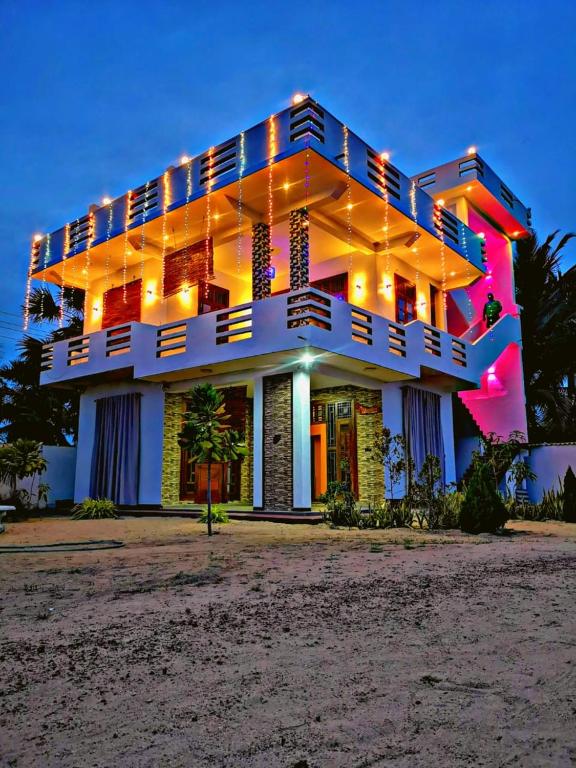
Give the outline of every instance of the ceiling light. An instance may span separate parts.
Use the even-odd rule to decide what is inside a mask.
[[[314,356],[309,353],[305,352],[300,358],[300,362],[304,365],[307,366],[311,365],[314,361]]]

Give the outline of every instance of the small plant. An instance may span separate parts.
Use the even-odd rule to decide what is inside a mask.
[[[33,440],[17,439],[13,443],[0,446],[0,481],[7,483],[10,489],[9,501],[19,509],[29,509],[33,506],[32,501],[34,483],[47,468],[47,462],[42,453],[42,444]],[[30,492],[17,488],[18,481],[31,477]]]
[[[367,529],[380,529],[393,527],[393,514],[392,507],[389,501],[385,500],[369,506],[368,512],[362,515],[359,522],[359,527]]]
[[[495,488],[493,468],[487,462],[477,461],[469,484],[466,490],[460,513],[460,528],[465,532],[476,534],[484,532],[494,532],[503,527],[508,519],[508,513],[502,499]]]
[[[359,509],[355,498],[347,483],[336,481],[331,481],[326,492],[319,499],[327,505],[323,512],[324,520],[332,527],[359,527],[361,522],[361,513]]]
[[[85,519],[95,520],[104,519],[113,519],[117,518],[115,503],[111,500],[107,499],[95,499],[85,498],[82,502],[74,507],[72,511],[72,519],[78,520]]]
[[[565,522],[576,523],[576,477],[570,465],[565,473],[563,485],[563,513],[562,517]]]
[[[211,522],[215,524],[226,524],[230,522],[228,514],[222,506],[218,505],[213,505],[211,512]],[[208,520],[208,509],[203,509],[198,519],[198,522],[206,524]]]
[[[455,529],[460,527],[460,515],[462,506],[464,499],[464,492],[452,491],[444,495],[442,501],[442,505],[438,521],[438,528],[445,529]]]

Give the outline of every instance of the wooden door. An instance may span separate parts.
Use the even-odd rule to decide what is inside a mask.
[[[226,491],[227,485],[227,477],[228,463],[218,463],[211,466],[211,494],[213,503],[224,503],[228,500]],[[194,499],[196,503],[207,503],[208,476],[208,466],[205,464],[195,464],[195,488]]]

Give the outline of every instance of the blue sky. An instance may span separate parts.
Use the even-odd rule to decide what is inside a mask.
[[[283,108],[296,90],[310,93],[376,148],[392,150],[394,162],[408,175],[457,157],[472,143],[525,204],[532,206],[535,227],[542,236],[554,229],[576,230],[576,128],[576,2],[572,0],[484,0],[481,4],[447,0],[377,1],[206,2],[187,0],[97,0],[0,0],[0,64],[4,82],[0,91],[0,223],[3,300],[0,310],[0,355],[10,356],[18,333],[31,234],[56,229],[107,194],[115,196],[160,173],[183,153],[194,155]],[[565,267],[576,262],[576,244],[568,250]]]

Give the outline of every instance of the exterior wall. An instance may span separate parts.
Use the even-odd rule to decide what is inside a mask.
[[[89,388],[81,395],[74,500],[79,502],[90,495],[90,474],[95,431],[96,400],[100,398],[137,392],[142,395],[141,406],[141,425],[139,495],[139,504],[158,506],[161,502],[162,468],[162,446],[164,411],[164,393],[161,385],[143,382],[125,382],[121,383],[109,383]]]
[[[21,479],[17,483],[17,490],[24,490],[31,494],[32,503],[36,504],[38,487],[40,483],[49,485],[48,497],[46,506],[53,506],[57,501],[70,500],[74,498],[74,488],[76,464],[76,447],[43,445],[42,454],[47,462],[47,470],[38,477]],[[10,494],[10,487],[0,482],[0,499]]]
[[[357,408],[355,413],[359,496],[361,503],[367,503],[382,499],[384,494],[384,481],[382,468],[375,462],[369,459],[368,450],[373,444],[376,431],[381,421],[382,396],[380,390],[372,390],[350,385],[311,391],[311,400],[327,403],[345,400],[353,400],[356,406],[360,405],[369,408],[378,407],[378,413],[370,414],[360,414]]]
[[[245,437],[248,453],[242,462],[241,466],[240,487],[240,500],[243,505],[252,505],[253,493],[253,401],[247,398],[246,421],[246,428]]]
[[[264,396],[263,421],[264,425],[263,446],[264,459],[263,464],[263,505],[266,510],[286,512],[292,508],[292,485],[293,481],[292,452],[292,373],[263,378]]]
[[[544,491],[559,487],[558,479],[563,480],[565,473],[570,465],[576,474],[576,443],[568,443],[564,444],[546,444],[530,447],[526,459],[532,471],[537,475],[536,481],[526,481],[526,488],[530,501],[534,503],[540,502]]]
[[[182,416],[184,404],[184,395],[166,393],[164,408],[164,424],[162,444],[163,455],[162,466],[162,483],[161,502],[163,506],[173,506],[182,503],[189,506],[190,502],[180,502],[180,481],[181,451],[177,441],[177,435],[181,428]]]

